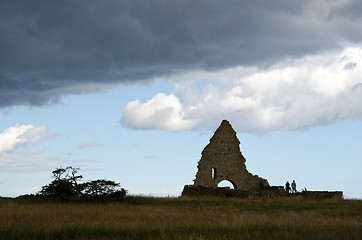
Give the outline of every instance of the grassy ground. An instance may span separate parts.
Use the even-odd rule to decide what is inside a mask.
[[[362,239],[362,201],[343,200],[339,201],[326,200],[322,201],[294,199],[242,200],[243,199],[216,198],[194,199],[190,198],[172,199],[140,198],[132,197],[120,202],[99,203],[95,202],[77,202],[43,201],[27,199],[0,199],[0,239],[289,239]]]

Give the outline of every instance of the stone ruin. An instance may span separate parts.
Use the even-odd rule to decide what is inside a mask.
[[[224,180],[227,180],[232,183],[234,189],[238,189],[248,191],[262,189],[269,186],[268,181],[252,174],[247,171],[245,164],[246,160],[240,151],[240,142],[237,137],[236,133],[228,121],[224,120],[214,134],[209,143],[202,152],[202,156],[198,166],[198,170],[194,184],[196,186],[217,187],[220,182]]]
[[[201,196],[205,195],[218,196],[243,197],[265,197],[286,196],[288,195],[283,186],[270,186],[267,180],[248,172],[245,165],[246,160],[242,154],[239,147],[240,143],[233,128],[227,120],[223,120],[221,124],[212,137],[209,143],[204,149],[200,160],[198,164],[198,170],[193,185],[185,185],[182,194],[184,196]],[[342,198],[342,192],[309,192],[304,196],[322,198],[331,198],[333,197]],[[218,183],[225,180],[229,181],[233,185],[234,189],[222,187],[218,187]]]

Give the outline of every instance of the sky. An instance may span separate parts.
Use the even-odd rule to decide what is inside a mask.
[[[118,182],[132,195],[163,196],[180,196],[184,185],[193,183],[202,151],[223,119],[227,119],[236,131],[249,172],[267,179],[270,185],[281,186],[287,181],[297,180],[297,189],[343,191],[345,198],[362,199],[362,2],[357,0],[288,1],[224,0],[151,0],[147,1],[127,0],[32,1],[14,0],[0,2],[0,196],[13,197],[24,194],[36,193],[45,185],[52,181],[51,172],[58,167],[79,167],[84,181],[96,179],[109,179]]]

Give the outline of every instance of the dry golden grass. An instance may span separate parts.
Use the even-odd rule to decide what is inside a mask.
[[[284,199],[270,200],[265,201],[217,198],[194,199],[190,198],[174,199],[129,198],[122,202],[104,203],[67,202],[28,200],[0,200],[0,239],[362,239],[362,201],[312,201]]]

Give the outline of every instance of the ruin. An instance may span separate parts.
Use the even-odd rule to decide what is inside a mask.
[[[283,186],[270,186],[267,180],[248,172],[245,165],[246,160],[240,150],[240,142],[236,135],[236,133],[229,122],[224,119],[221,124],[212,136],[208,145],[203,149],[201,158],[198,164],[198,170],[193,185],[185,185],[182,194],[184,196],[201,196],[205,195],[218,196],[243,197],[265,197],[288,196]],[[342,198],[342,192],[309,192],[299,193],[309,197],[324,198]],[[234,189],[222,187],[218,187],[219,183],[224,180],[229,181],[232,185]]]
[[[243,191],[259,190],[269,186],[267,180],[263,179],[248,172],[245,165],[246,160],[242,154],[239,147],[240,143],[236,135],[236,133],[228,121],[224,120],[214,134],[209,143],[202,152],[202,156],[199,162],[198,169],[194,182],[194,186],[217,187],[221,181],[226,180],[232,183],[234,189],[245,190]]]

